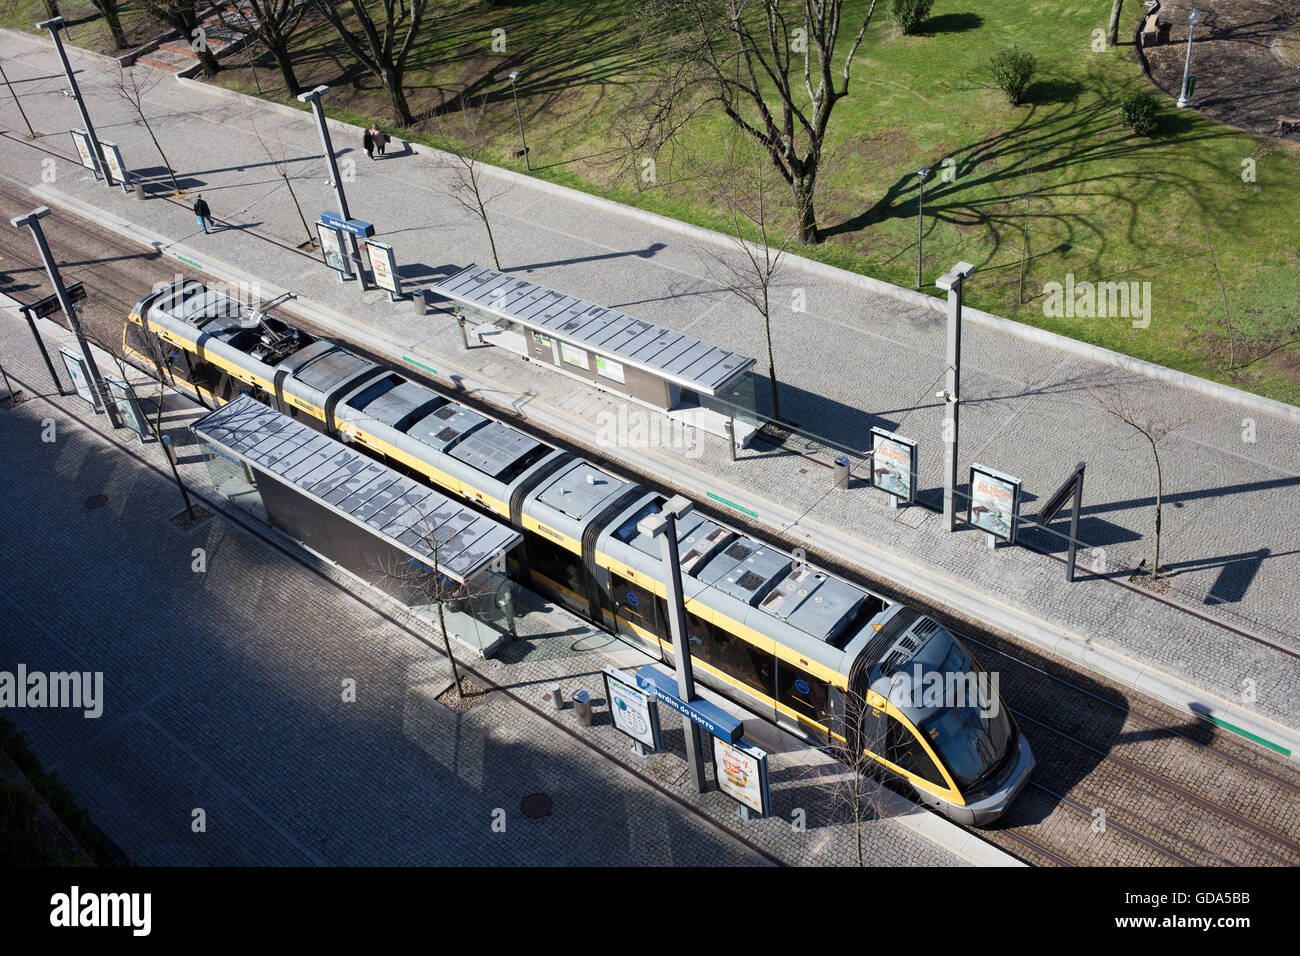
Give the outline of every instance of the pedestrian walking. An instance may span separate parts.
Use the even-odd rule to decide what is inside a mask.
[[[200,194],[194,204],[193,208],[197,221],[202,227],[205,234],[209,234],[209,225],[212,221],[209,207]]]
[[[378,126],[377,121],[372,125],[371,133],[374,144],[380,156],[385,156],[385,148],[388,141],[388,137]]]
[[[363,145],[368,157],[374,160],[374,140],[370,128],[364,131],[363,140]]]

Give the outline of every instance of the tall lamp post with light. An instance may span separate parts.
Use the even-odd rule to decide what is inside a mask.
[[[76,312],[64,285],[39,221],[52,213],[50,208],[42,205],[25,216],[15,217],[10,220],[12,226],[19,229],[26,227],[30,229],[58,300],[87,364],[94,389],[114,429],[123,427],[117,412],[116,404],[107,391],[90,345],[86,339]]]
[[[918,201],[918,246],[917,269],[917,290],[922,289],[922,252],[923,230],[923,211],[924,183],[931,173],[931,168],[924,167],[916,172],[920,190]]]
[[[948,291],[948,312],[945,390],[935,394],[945,402],[947,412],[944,421],[943,434],[945,447],[943,510],[945,531],[955,531],[956,513],[955,491],[958,473],[958,444],[961,330],[964,279],[975,269],[974,265],[963,261],[958,263],[936,281],[936,287]]]
[[[1200,18],[1199,10],[1193,9],[1189,16],[1189,35],[1185,63],[1184,75],[1182,83],[1180,96],[1176,104],[1178,108],[1186,108],[1189,104],[1189,97],[1190,63],[1194,29]]]
[[[320,97],[329,92],[329,86],[321,85],[309,91],[299,94],[297,98],[301,102],[310,104],[315,118],[330,173],[331,182],[339,208],[339,212],[344,220],[352,220],[338,168],[326,119]],[[348,240],[362,290],[368,290],[365,267],[361,257],[359,245],[355,234],[348,232]]]
[[[527,171],[531,174],[531,167],[528,148],[526,142],[522,117],[517,97],[516,82],[520,72],[516,71],[509,74],[512,90],[512,96],[514,101],[521,138],[521,145],[526,164]]]
[[[61,15],[35,24],[38,29],[47,29],[51,34],[68,80],[73,97],[79,108],[90,144],[93,168],[96,176],[101,177],[108,186],[114,186],[107,172],[103,152],[92,123],[83,97],[78,86],[65,51],[59,31],[66,24]]]
[[[660,513],[648,516],[638,521],[637,530],[650,538],[659,538],[666,585],[666,601],[676,666],[679,696],[682,701],[688,704],[695,698],[690,640],[687,634],[676,521],[693,510],[692,502],[677,494],[665,503]],[[697,727],[690,717],[683,715],[683,727],[688,761],[696,793],[705,793],[707,783]]]

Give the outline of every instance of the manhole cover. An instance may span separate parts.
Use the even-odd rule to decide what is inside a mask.
[[[539,819],[552,813],[553,806],[551,798],[545,793],[535,793],[524,797],[521,803],[521,809],[525,816],[531,819]]]
[[[100,508],[106,505],[108,501],[107,495],[103,494],[97,494],[87,498],[84,503],[85,510],[92,510]]]

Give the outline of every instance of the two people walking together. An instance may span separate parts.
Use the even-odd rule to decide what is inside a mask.
[[[377,122],[364,132],[363,139],[363,145],[368,156],[374,161],[376,150],[380,156],[385,155],[385,148],[389,140],[388,136],[379,128]]]

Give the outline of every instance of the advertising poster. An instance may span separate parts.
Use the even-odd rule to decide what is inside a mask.
[[[95,163],[93,158],[88,135],[85,131],[73,129],[71,133],[76,149],[81,161],[82,165],[93,170],[95,169]]]
[[[599,375],[610,379],[620,383],[625,383],[625,376],[622,364],[600,356],[596,356],[596,369]]]
[[[377,286],[395,295],[400,294],[400,287],[397,279],[395,258],[391,246],[371,241],[367,243],[368,255],[372,272]]]
[[[350,263],[345,252],[341,233],[336,229],[323,223],[316,223],[324,260],[327,266],[344,275],[351,275]]]
[[[1019,509],[1021,485],[1020,480],[974,463],[970,469],[970,497],[968,515],[969,523],[1003,541],[1013,542]]]
[[[652,749],[660,749],[660,730],[656,711],[647,694],[635,687],[615,671],[606,670],[604,674],[610,713],[616,729]]]
[[[761,815],[766,813],[765,798],[767,792],[766,769],[766,754],[753,748],[729,744],[719,738],[713,737],[715,773],[720,790]]]
[[[908,502],[915,501],[917,484],[917,443],[880,428],[872,428],[870,433],[871,439],[871,450],[875,453],[872,459],[871,484],[896,497]]]
[[[561,342],[561,355],[564,362],[588,370],[590,368],[589,364],[588,353],[584,350],[563,342]]]
[[[120,152],[116,144],[109,143],[101,141],[100,145],[104,155],[104,160],[110,175],[110,182],[117,185],[126,186],[127,180]]]
[[[88,367],[82,356],[66,348],[60,348],[60,354],[70,377],[78,394],[91,405],[97,413],[100,409],[100,403],[92,386]]]

